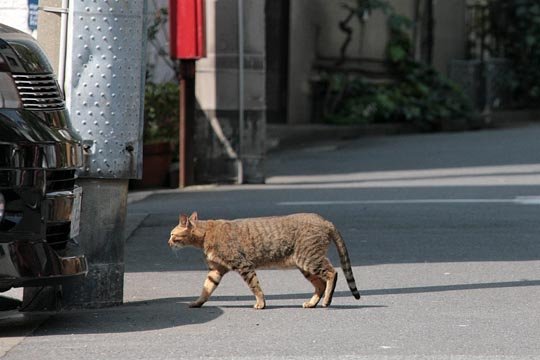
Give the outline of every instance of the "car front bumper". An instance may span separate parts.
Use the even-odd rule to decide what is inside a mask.
[[[76,186],[71,190],[55,191],[46,194],[44,199],[33,206],[26,205],[19,224],[25,223],[24,230],[0,232],[0,290],[4,290],[14,287],[51,285],[69,277],[84,276],[87,272],[87,262],[85,257],[80,254],[74,239],[79,234],[79,229],[82,189]],[[33,231],[24,231],[31,228]],[[23,189],[18,193],[24,193]]]
[[[2,109],[0,113],[0,192],[3,198],[3,219],[0,217],[0,291],[13,287],[32,286],[44,286],[71,277],[84,275],[87,271],[87,261],[75,244],[79,230],[82,189],[76,186],[77,170],[81,168],[83,156],[80,140],[68,127],[66,111],[33,112],[24,110],[10,110]]]
[[[33,286],[40,286],[53,284],[69,277],[84,276],[88,271],[86,258],[83,256],[74,256],[64,257],[60,256],[45,242],[23,242],[16,241],[8,243],[0,243],[0,289],[8,289],[12,287]]]

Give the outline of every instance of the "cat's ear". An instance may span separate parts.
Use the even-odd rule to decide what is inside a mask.
[[[182,214],[181,214],[179,218],[179,224],[182,226],[186,226],[188,222],[188,217],[186,215]]]
[[[190,221],[193,222],[198,221],[198,216],[197,212],[193,212],[189,218]]]

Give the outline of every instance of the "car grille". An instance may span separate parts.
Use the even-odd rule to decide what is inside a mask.
[[[53,74],[12,74],[14,80],[18,89],[24,108],[31,110],[51,110],[64,109],[65,106],[63,98]]]
[[[75,170],[57,170],[55,171],[47,171],[46,176],[47,192],[65,191],[69,191],[73,190],[77,176]]]
[[[70,239],[70,223],[48,224],[47,226],[46,235],[47,243],[55,250],[61,250],[65,249],[67,244]]]
[[[75,170],[55,170],[46,172],[46,188],[47,193],[51,193],[65,191],[73,191],[77,176]],[[46,235],[47,242],[56,250],[63,250],[70,239],[70,231],[71,223],[63,221],[61,222],[52,222],[47,224]]]

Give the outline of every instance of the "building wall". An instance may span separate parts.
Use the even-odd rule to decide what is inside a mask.
[[[317,35],[321,29],[319,20],[320,16],[319,12],[320,8],[319,0],[291,0],[290,19],[289,59],[288,80],[288,112],[287,116],[288,122],[292,124],[297,123],[309,122],[309,115],[311,106],[310,91],[311,65],[315,59],[316,55],[316,43]]]
[[[316,57],[339,58],[340,48],[346,36],[339,28],[339,22],[347,16],[348,12],[341,4],[355,5],[355,0],[336,1],[320,0],[291,0],[290,22],[289,97],[288,123],[311,123],[311,88],[310,81],[313,75],[311,68]],[[463,58],[465,47],[465,0],[435,0],[434,67],[446,75],[450,59]],[[376,11],[369,17],[363,32],[360,29],[359,21],[355,18],[349,22],[353,33],[347,52],[347,57],[385,60],[385,49],[388,36],[386,18],[381,11]],[[391,4],[398,13],[414,19],[414,0],[390,0]]]
[[[0,3],[0,23],[13,27],[17,29],[28,33],[32,33],[28,26],[28,0],[2,0]]]
[[[38,17],[38,24],[37,39],[47,55],[53,67],[55,74],[59,74],[59,54],[60,44],[61,22],[61,16],[57,13],[45,12],[40,9]],[[61,8],[62,0],[40,0],[40,7],[47,6]]]
[[[435,15],[434,54],[433,60],[435,68],[444,74],[448,74],[449,68],[449,62],[453,59],[465,59],[467,31],[466,26],[466,2],[463,0],[435,0]]]
[[[357,1],[349,0],[342,2],[337,2],[321,0],[317,0],[309,3],[318,7],[317,13],[319,14],[316,26],[319,29],[315,38],[317,53],[322,56],[327,56],[334,57],[339,54],[342,43],[346,36],[339,28],[339,22],[346,18],[349,13],[341,4],[344,3],[354,7]],[[374,11],[366,21],[367,25],[362,33],[358,19],[355,17],[349,22],[349,26],[353,29],[352,38],[348,48],[347,55],[352,57],[373,58],[377,59],[384,58],[385,47],[388,36],[386,22],[386,16],[380,11]],[[414,0],[391,0],[390,2],[397,12],[413,19]]]
[[[206,0],[206,23],[207,57],[197,61],[196,88],[196,97],[198,109],[195,130],[195,151],[196,155],[195,176],[197,182],[229,182],[238,180],[238,158],[243,164],[244,182],[259,183],[264,181],[263,163],[265,148],[266,99],[265,92],[265,31],[264,20],[265,0],[244,0],[244,114],[245,118],[244,127],[240,129],[239,97],[238,18],[237,0]]]

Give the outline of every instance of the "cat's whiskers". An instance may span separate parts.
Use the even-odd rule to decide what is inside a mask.
[[[180,257],[180,253],[183,247],[184,246],[174,246],[172,247],[171,248],[171,249],[175,256],[178,258]]]

